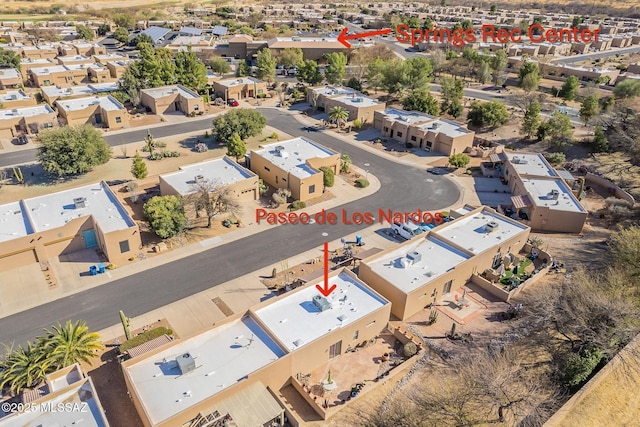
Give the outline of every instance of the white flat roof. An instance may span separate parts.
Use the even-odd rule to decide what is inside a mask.
[[[33,233],[29,220],[22,208],[21,202],[12,202],[6,204],[0,205],[0,242],[6,241],[25,236]]]
[[[506,240],[522,232],[526,231],[528,227],[508,220],[501,216],[483,210],[481,212],[459,218],[449,223],[446,223],[436,230],[432,231],[433,235],[442,237],[475,254],[478,254],[496,245],[499,245]],[[497,223],[499,227],[490,233],[486,231],[485,226],[492,221]]]
[[[90,95],[98,93],[102,93],[116,91],[118,90],[118,86],[117,82],[112,82],[108,83],[96,83],[88,85],[80,85],[64,88],[57,86],[45,86],[39,89],[49,97],[57,96],[55,97],[67,97],[81,95]]]
[[[73,55],[71,56],[58,56],[58,60],[63,64],[67,62],[80,61],[88,61],[92,60],[92,58],[87,56],[81,55]]]
[[[306,164],[306,160],[314,158],[327,158],[337,153],[323,147],[312,141],[303,137],[299,137],[293,139],[266,145],[261,149],[253,151],[257,154],[269,160],[272,164],[276,165],[300,178],[304,178],[321,172],[315,170]],[[276,148],[281,147],[282,149]]]
[[[0,94],[0,100],[3,102],[8,102],[20,100],[28,100],[32,98],[28,95],[22,90],[9,90],[5,92]]]
[[[30,71],[32,74],[39,75],[49,75],[53,73],[65,72],[69,69],[65,66],[63,65],[54,65],[50,66],[37,68],[31,68]]]
[[[212,160],[180,167],[180,171],[163,175],[160,176],[181,195],[187,195],[197,191],[195,177],[200,175],[206,180],[221,186],[233,184],[252,177],[256,176],[254,173],[242,167],[232,160],[227,158],[220,158]]]
[[[29,199],[23,201],[32,223],[35,232],[48,230],[63,226],[72,219],[92,215],[104,233],[124,229],[134,226],[133,222],[113,193],[102,182],[84,186]],[[76,209],[74,203],[75,198],[86,198],[85,207]]]
[[[391,120],[399,122],[406,123],[410,125],[419,123],[427,121],[435,120],[436,118],[421,112],[400,110],[400,109],[391,108],[385,110],[382,112],[388,120]]]
[[[586,212],[580,204],[566,184],[560,179],[522,179],[526,190],[531,194],[531,202],[538,206],[546,206],[553,210],[577,212]],[[558,196],[556,200],[550,195],[554,189],[558,192]]]
[[[513,167],[519,175],[546,176],[554,177],[559,175],[554,170],[545,160],[542,154],[526,153],[506,153],[505,151],[506,156]]]
[[[13,78],[17,78],[21,77],[20,73],[17,69],[13,68],[7,68],[3,69],[0,69],[0,78],[8,79]]]
[[[451,137],[455,137],[468,134],[472,131],[464,128],[462,124],[443,119],[438,119],[418,126],[419,128],[425,130],[430,130],[437,133],[441,133]]]
[[[141,92],[143,92],[154,98],[160,98],[176,94],[177,93],[181,94],[184,98],[199,98],[200,96],[196,93],[180,85],[170,85],[156,88],[142,89]]]
[[[57,106],[66,111],[77,111],[84,110],[93,106],[101,105],[99,106],[106,111],[111,111],[124,110],[124,107],[114,98],[110,96],[94,96],[90,97],[87,97],[71,99],[60,99],[56,101]]]
[[[256,311],[256,315],[273,334],[291,351],[306,345],[338,328],[348,325],[369,314],[389,303],[372,291],[361,282],[342,272],[330,278],[329,284],[338,286],[327,298],[333,308],[321,312],[312,301],[313,296],[322,296],[313,283],[299,291],[287,295]]]
[[[103,61],[106,62],[120,60],[129,60],[128,56],[116,53],[110,53],[112,54],[96,55],[93,56],[97,61],[102,63]]]
[[[251,85],[261,83],[261,81],[257,79],[250,77],[237,77],[239,78],[234,78],[219,80],[215,83],[227,87],[232,87],[242,85]]]
[[[354,89],[347,87],[325,86],[323,87],[313,88],[312,91],[320,95],[330,96],[341,95],[346,95],[357,94],[358,92]]]
[[[372,98],[365,96],[361,94],[356,94],[354,95],[341,95],[332,97],[332,99],[348,105],[352,105],[356,107],[367,107],[377,105],[382,105],[384,104]]]
[[[285,353],[256,321],[247,316],[230,323],[215,327],[194,337],[176,343],[169,348],[126,368],[131,378],[133,386],[140,397],[141,402],[153,423],[156,424],[222,391],[240,381],[250,374],[282,357]],[[188,352],[195,360],[196,369],[182,375],[175,360]]]
[[[53,113],[54,111],[49,105],[45,104],[40,104],[40,105],[29,107],[23,107],[19,108],[9,109],[0,110],[0,119],[6,119],[14,117],[32,117],[37,116],[43,114]]]
[[[405,244],[383,257],[379,258],[368,264],[375,273],[379,275],[404,292],[408,293],[426,284],[453,269],[458,265],[471,257],[471,256],[429,235],[428,235],[417,243]],[[414,263],[408,262],[407,254],[418,253],[420,257],[419,261]]]
[[[23,412],[0,418],[0,427],[20,427],[43,426],[50,427],[80,425],[84,427],[107,427],[107,421],[103,411],[96,398],[96,391],[88,377],[54,398],[42,401],[51,405],[52,411],[36,410]],[[56,410],[58,404],[63,406],[74,410]]]
[[[21,65],[34,64],[51,64],[55,65],[55,62],[48,58],[26,58],[21,60]]]

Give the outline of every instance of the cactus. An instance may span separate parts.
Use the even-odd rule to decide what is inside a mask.
[[[276,278],[277,274],[277,269],[274,267],[272,270],[271,278],[272,276],[272,278]]]
[[[130,319],[126,316],[122,310],[119,311],[121,322],[122,323],[125,334],[126,339],[129,340],[131,339],[131,335],[129,327],[130,325]]]
[[[429,315],[429,324],[432,325],[436,323],[438,316],[438,311],[436,308],[432,308]]]

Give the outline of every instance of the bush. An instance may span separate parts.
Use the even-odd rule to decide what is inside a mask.
[[[407,359],[412,357],[417,354],[418,350],[417,346],[413,341],[409,341],[404,345],[403,350],[404,355]]]
[[[361,188],[365,188],[369,186],[369,184],[370,184],[368,180],[361,178],[355,181],[357,186]]]
[[[273,132],[270,137],[272,139],[279,140],[279,136],[278,133],[274,132]]]
[[[323,183],[325,187],[333,187],[335,182],[335,174],[333,170],[333,169],[326,167],[321,167],[320,169],[323,173]]]
[[[174,332],[172,330],[165,327],[157,327],[134,337],[126,341],[120,345],[120,352],[123,353],[133,348],[150,341],[163,335],[171,336]]]
[[[604,357],[604,354],[600,348],[588,348],[578,353],[574,353],[570,355],[567,361],[564,378],[566,384],[570,387],[576,387],[581,385],[588,379]]]
[[[290,207],[292,211],[298,210],[301,209],[306,208],[306,203],[303,201],[301,201],[297,200],[292,203]]]
[[[558,152],[554,152],[556,153],[549,153],[545,154],[545,157],[551,164],[556,165],[566,162],[566,157],[564,153]]]
[[[162,148],[166,148],[167,144],[165,142],[159,141],[154,141],[153,144],[153,148],[155,149]],[[149,148],[146,144],[142,149],[143,152],[149,152]]]
[[[257,94],[257,98],[259,99],[263,99],[267,97],[267,95],[263,93],[261,94]]]
[[[449,164],[454,167],[459,168],[465,167],[469,164],[471,160],[469,156],[467,154],[461,153],[457,153],[459,154],[453,154],[453,155],[449,157]]]
[[[355,130],[359,130],[364,126],[364,122],[359,119],[355,119],[352,124],[352,125]]]
[[[163,159],[164,157],[163,153],[159,152],[154,152],[153,154],[149,155],[148,159],[154,161]]]
[[[164,157],[180,157],[180,153],[177,151],[162,151],[161,154]]]
[[[199,142],[197,143],[196,143],[194,147],[194,151],[200,153],[206,152],[208,151],[208,147],[205,143]]]

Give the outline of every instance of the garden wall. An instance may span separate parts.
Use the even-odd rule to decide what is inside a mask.
[[[625,200],[633,205],[635,203],[635,199],[628,193],[620,188],[607,179],[589,172],[585,176],[586,183],[593,184],[597,185],[605,189],[607,189],[617,198]]]

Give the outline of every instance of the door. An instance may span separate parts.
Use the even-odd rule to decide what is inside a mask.
[[[95,114],[95,121],[96,125],[98,125],[102,123],[102,121],[101,114],[97,113],[99,114]]]
[[[332,358],[336,357],[336,356],[340,355],[341,351],[341,346],[342,342],[340,341],[330,346],[329,353],[329,357]]]
[[[451,290],[452,284],[452,280],[446,282],[443,289],[443,294],[448,294]]]
[[[88,248],[92,248],[98,246],[98,243],[95,231],[94,229],[90,229],[92,230],[87,230],[83,232],[83,236],[85,241],[85,247]]]
[[[393,138],[394,136],[394,131],[392,128],[390,131],[390,138]]]

